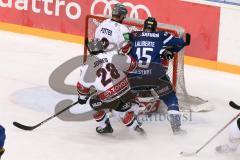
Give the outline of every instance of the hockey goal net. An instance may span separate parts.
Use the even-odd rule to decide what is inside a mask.
[[[173,59],[164,63],[168,68],[167,73],[169,76],[177,93],[177,94],[179,101],[180,109],[183,110],[188,110],[192,109],[193,105],[195,107],[206,102],[206,101],[198,97],[196,97],[189,95],[186,89],[185,81],[184,76],[184,49],[182,49],[179,53],[175,55]],[[99,15],[87,15],[86,17],[85,32],[85,42],[86,42],[94,37],[94,34],[96,29],[101,22],[106,19],[110,17],[109,16]],[[183,27],[168,24],[160,23],[158,23],[157,28],[157,30],[162,30],[167,31],[171,33],[176,36],[182,37],[185,35],[185,31]],[[126,18],[123,23],[124,24],[128,27],[130,31],[142,30],[144,20]],[[84,63],[88,55],[86,45],[84,45]],[[142,100],[147,102],[150,98],[146,97]],[[161,105],[163,105],[162,102]]]

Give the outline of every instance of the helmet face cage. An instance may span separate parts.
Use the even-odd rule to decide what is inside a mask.
[[[156,31],[157,24],[157,20],[156,22],[155,18],[151,17],[148,17],[144,22],[144,31],[149,31],[150,30],[152,32]]]
[[[88,43],[88,49],[91,55],[92,54],[97,54],[103,52],[103,44],[101,40],[97,39],[92,39],[94,40],[90,40]]]
[[[115,17],[121,17],[123,14],[124,18],[126,16],[128,12],[125,6],[119,3],[117,4],[115,4],[115,5],[112,12],[112,16]]]

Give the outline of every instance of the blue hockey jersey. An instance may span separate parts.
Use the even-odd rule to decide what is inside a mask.
[[[5,139],[6,137],[5,133],[5,129],[0,125],[0,149],[3,148]]]
[[[171,47],[171,51],[174,52],[179,52],[185,45],[185,43],[183,39],[174,36],[168,32],[162,31],[154,32],[134,31],[136,32],[132,32],[130,37],[132,44],[132,49],[130,53],[130,56],[139,62],[138,68],[134,73],[139,75],[148,75],[161,76],[165,74],[165,70],[162,66],[162,61],[163,61],[160,57],[161,54],[166,48]]]

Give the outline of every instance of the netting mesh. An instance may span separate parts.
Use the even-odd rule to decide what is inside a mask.
[[[177,96],[179,100],[180,109],[183,110],[187,110],[191,109],[192,106],[197,107],[195,106],[208,102],[198,97],[196,97],[189,95],[186,89],[185,81],[184,76],[184,49],[182,49],[174,58],[173,60],[166,62],[164,62],[168,65],[168,69],[167,73],[169,76],[174,86],[177,93]],[[98,16],[89,15],[87,16],[86,25],[86,29],[85,38],[92,39],[94,36],[95,31],[98,25],[104,20],[110,17],[108,16],[102,16],[104,15]],[[183,27],[178,26],[161,23],[158,23],[157,29],[167,31],[173,34],[173,35],[181,37],[185,35],[185,31]],[[142,30],[144,21],[143,20],[126,18],[123,23],[127,26],[130,31]],[[86,48],[84,52],[86,56],[87,53]],[[146,102],[147,101],[148,97],[145,97]],[[165,105],[162,102],[161,105]]]

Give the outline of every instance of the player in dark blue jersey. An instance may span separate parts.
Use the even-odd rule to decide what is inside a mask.
[[[175,92],[169,79],[163,66],[163,60],[168,60],[172,59],[174,55],[187,45],[188,45],[190,41],[190,35],[188,35],[189,39],[189,42],[186,43],[183,38],[178,38],[167,32],[163,31],[156,31],[157,23],[155,18],[150,17],[145,20],[144,25],[143,31],[136,31],[131,33],[132,49],[130,53],[131,57],[138,61],[138,67],[135,72],[129,75],[131,87],[137,91],[149,91],[150,89],[167,105],[170,123],[174,134],[181,134],[187,132],[180,128],[181,123],[178,100]]]
[[[4,151],[5,151],[3,147],[4,145],[5,138],[6,138],[5,134],[5,130],[0,124],[0,160],[2,155],[3,155]]]

